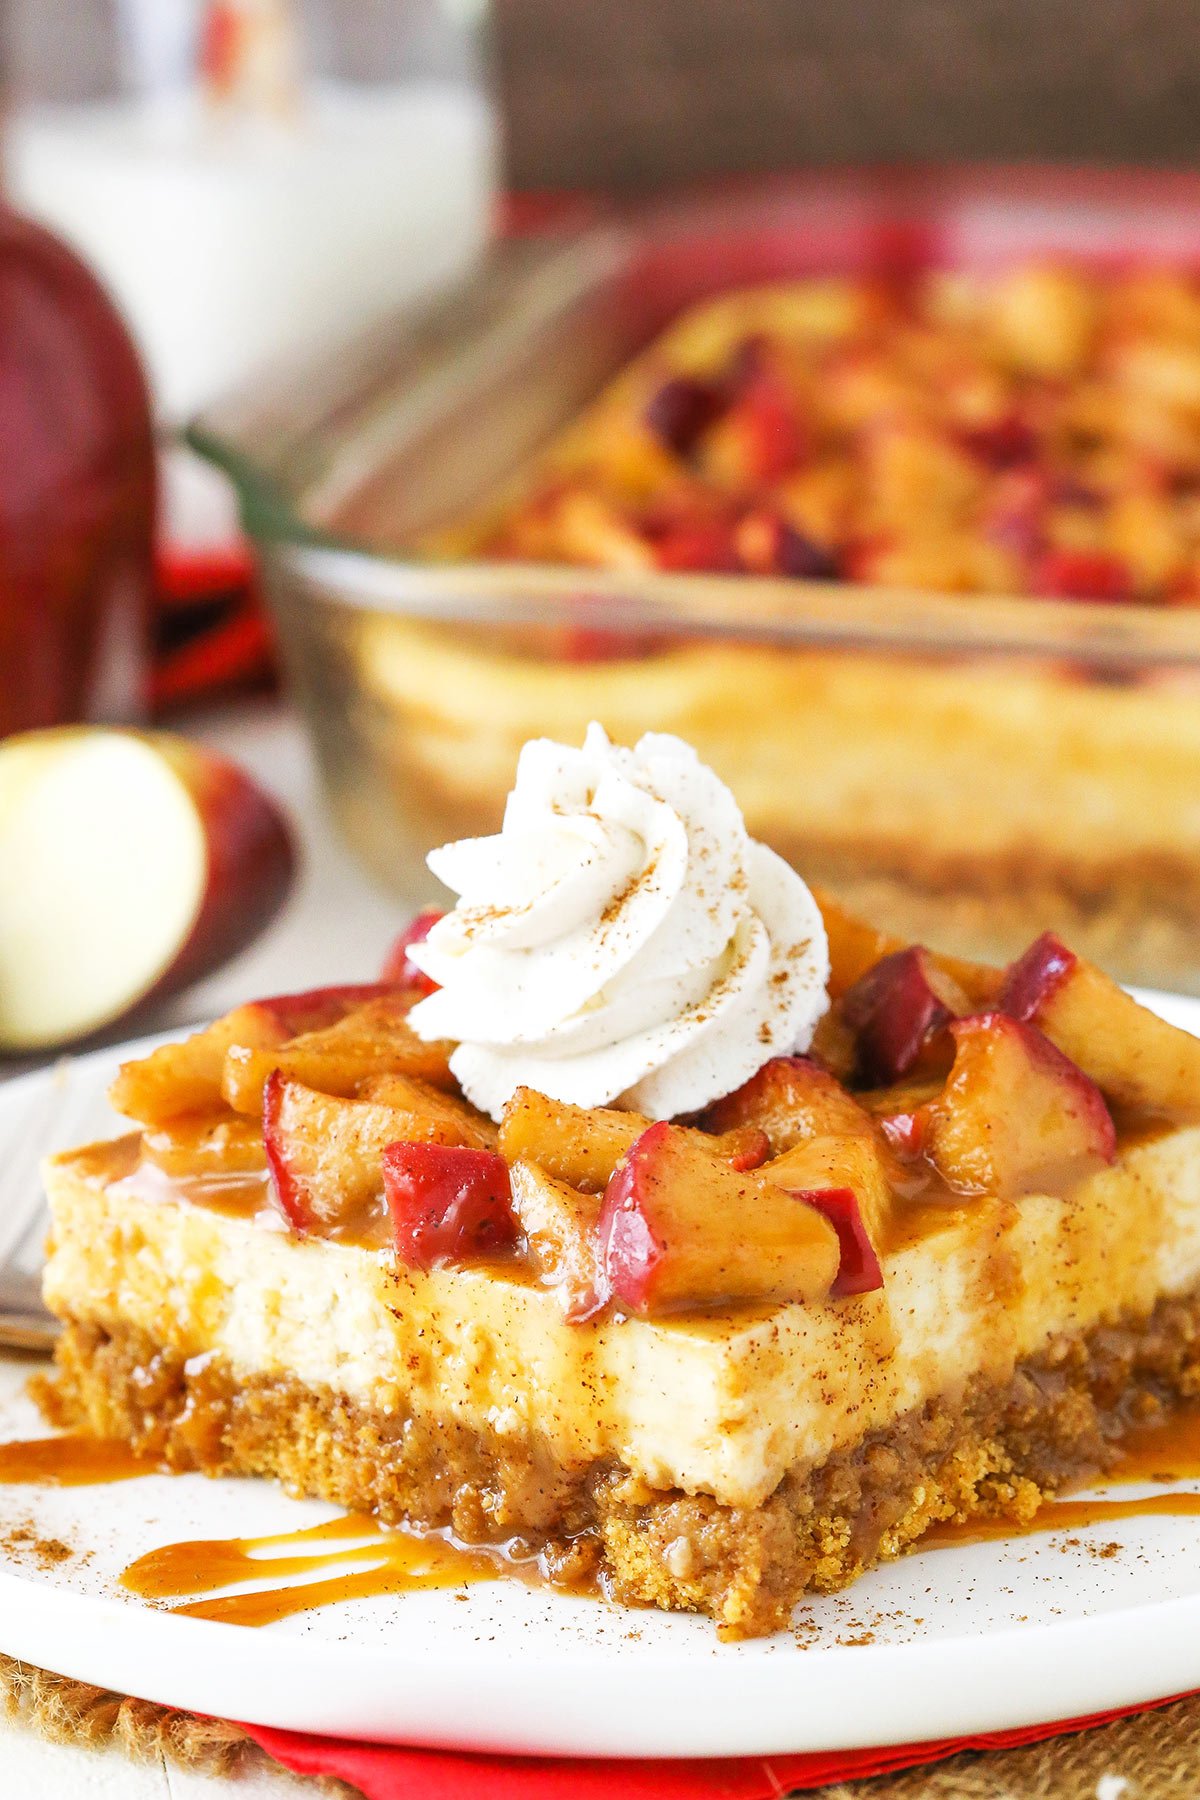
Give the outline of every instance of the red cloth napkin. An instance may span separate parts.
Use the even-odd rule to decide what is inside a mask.
[[[157,718],[179,707],[268,684],[274,669],[272,632],[259,592],[254,562],[246,547],[235,543],[203,552],[165,548],[158,558],[156,603],[152,629],[150,689],[150,708]]]
[[[370,1800],[609,1800],[618,1793],[626,1800],[779,1800],[779,1796],[939,1761],[966,1750],[994,1750],[1032,1744],[1065,1733],[1088,1729],[1186,1697],[1178,1696],[1082,1718],[1012,1730],[902,1746],[760,1758],[621,1761],[540,1757],[499,1757],[414,1748],[374,1745],[245,1725],[246,1732],[267,1754],[297,1775],[336,1777],[360,1790]]]

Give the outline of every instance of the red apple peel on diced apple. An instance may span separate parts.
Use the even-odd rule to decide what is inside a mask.
[[[1038,1030],[999,1011],[956,1020],[950,1027],[956,1050],[953,1068],[940,1097],[929,1104],[926,1153],[947,1184],[956,1191],[1010,1197],[1088,1174],[1116,1157],[1116,1135],[1112,1119],[1098,1086]]]
[[[910,1072],[957,1013],[968,1011],[967,997],[921,946],[914,946],[883,957],[848,990],[839,1003],[840,1015],[856,1038],[859,1079],[872,1084],[894,1082]]]
[[[437,1145],[480,1147],[481,1131],[464,1105],[404,1077],[387,1077],[365,1084],[360,1096],[347,1097],[321,1092],[275,1068],[263,1084],[262,1135],[278,1209],[297,1230],[368,1231],[374,1236],[383,1190],[383,1151],[398,1139]]]
[[[748,1301],[804,1301],[827,1297],[836,1276],[840,1255],[836,1231],[821,1214],[756,1172],[738,1172],[716,1160],[693,1135],[662,1121],[643,1132],[620,1163],[605,1191],[598,1228],[606,1279],[616,1302],[627,1311],[649,1317]]]
[[[840,1251],[839,1269],[831,1290],[831,1298],[840,1298],[878,1290],[884,1286],[882,1269],[865,1224],[856,1194],[849,1188],[790,1190],[795,1198],[815,1208],[829,1220],[838,1236]]]
[[[1192,1119],[1200,1115],[1200,1039],[1149,1011],[1097,967],[1076,954],[1051,933],[1043,934],[1006,972],[998,1005],[1011,1016],[1034,1024],[1057,1048],[1074,1062],[1118,1105],[1160,1116]]]
[[[392,1221],[397,1255],[402,1264],[423,1270],[489,1259],[511,1248],[516,1237],[509,1173],[505,1159],[494,1152],[421,1143],[396,1142],[383,1151],[384,1190]]]
[[[1053,932],[1045,932],[1007,969],[999,1000],[999,1009],[1024,1022],[1036,1021],[1040,1012],[1077,964],[1078,958]]]

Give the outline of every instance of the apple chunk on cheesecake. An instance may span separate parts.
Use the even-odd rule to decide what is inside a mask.
[[[260,1000],[122,1070],[113,1094],[133,1129],[46,1165],[54,1225],[45,1296],[65,1324],[46,1404],[57,1421],[127,1439],[173,1468],[277,1476],[291,1489],[536,1561],[549,1581],[595,1581],[616,1601],[708,1613],[727,1637],[777,1630],[805,1591],[837,1589],[949,1518],[1030,1516],[1045,1493],[1104,1469],[1128,1427],[1178,1405],[1200,1388],[1200,1041],[1163,1023],[1053,938],[1003,971],[893,940],[841,911],[748,835],[733,797],[679,740],[653,736],[622,750],[593,727],[582,748],[528,744],[498,836],[448,846],[430,859],[458,903],[403,937],[381,983]]]

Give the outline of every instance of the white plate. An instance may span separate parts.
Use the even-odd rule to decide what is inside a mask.
[[[796,1630],[764,1641],[722,1646],[708,1621],[621,1609],[502,1582],[346,1603],[256,1630],[173,1616],[121,1593],[118,1572],[148,1548],[185,1538],[239,1536],[293,1529],[334,1515],[332,1507],[289,1500],[271,1483],[152,1476],[110,1486],[68,1489],[0,1486],[0,1544],[27,1522],[75,1552],[51,1568],[14,1549],[0,1552],[0,1649],[77,1678],[197,1711],[267,1725],[367,1739],[504,1751],[623,1756],[767,1754],[915,1741],[1050,1721],[1163,1697],[1200,1686],[1200,1536],[1195,1519],[1154,1515],[1074,1532],[918,1554],[867,1576],[845,1595],[816,1599],[798,1609]],[[109,1129],[103,1089],[123,1051],[106,1051],[0,1088],[0,1246],[31,1193],[12,1155]],[[0,1361],[0,1440],[34,1435],[41,1427],[21,1388],[29,1364]],[[1155,997],[1155,1004],[1180,1024],[1200,1030],[1200,1002]]]

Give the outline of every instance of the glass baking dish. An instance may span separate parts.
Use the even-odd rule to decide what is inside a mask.
[[[1052,255],[1097,263],[1200,264],[1200,177],[1001,171],[818,176],[746,188],[586,229],[504,241],[478,278],[446,300],[204,416],[189,435],[238,484],[245,523],[259,544],[282,647],[340,828],[364,862],[410,901],[432,895],[423,856],[445,838],[495,829],[521,742],[538,733],[576,741],[592,717],[623,742],[649,729],[679,731],[732,783],[753,830],[854,905],[903,933],[975,955],[1006,958],[1050,925],[1128,980],[1200,992],[1200,609],[913,592],[844,583],[432,559],[418,548],[426,534],[486,506],[615,374],[691,302],[732,288],[809,275],[997,267]]]

